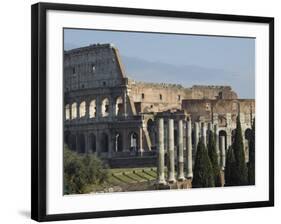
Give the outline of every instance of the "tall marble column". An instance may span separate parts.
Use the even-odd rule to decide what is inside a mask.
[[[199,143],[199,124],[200,123],[196,122],[194,124],[194,142],[195,140],[194,145],[194,151],[195,155],[196,155],[198,143]]]
[[[184,162],[183,145],[183,122],[184,121],[180,120],[178,122],[178,180],[184,180]]]
[[[225,167],[226,157],[225,142],[225,136],[220,136],[220,143],[221,159],[221,167],[223,171]]]
[[[215,138],[216,150],[218,158],[218,162],[220,165],[220,155],[219,140],[219,135],[218,124],[214,124],[214,132]]]
[[[164,143],[164,119],[162,118],[158,118],[158,142],[157,146],[158,148],[158,165],[157,176],[158,174],[157,180],[158,184],[164,184],[166,183],[165,178],[165,160]]]
[[[140,156],[144,155],[143,154],[144,149],[143,148],[143,133],[142,126],[139,130],[139,148]]]
[[[193,177],[192,164],[192,127],[191,120],[190,120],[186,122],[186,130],[187,136],[186,140],[187,140],[186,144],[187,154],[186,152],[187,158],[186,157],[187,166],[186,164],[187,172],[186,176],[187,178],[191,178]]]
[[[204,122],[202,122],[201,125],[201,136],[202,140],[205,145],[206,146],[207,146],[206,142],[207,144],[206,139],[206,127]]]
[[[175,149],[174,142],[174,121],[173,119],[169,119],[168,122],[168,146],[169,164],[169,171],[168,180],[170,183],[174,183],[176,181],[175,178],[175,167],[174,160],[175,162],[174,153],[174,147]]]

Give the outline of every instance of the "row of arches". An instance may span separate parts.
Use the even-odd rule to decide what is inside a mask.
[[[91,100],[88,106],[86,102],[87,101],[83,101],[79,104],[79,106],[77,102],[73,102],[72,104],[66,104],[65,107],[65,120],[72,120],[74,119],[86,117],[88,111],[89,117],[89,118],[93,118],[97,117],[98,109],[96,108],[100,107],[100,113],[101,117],[107,117],[110,115],[110,111],[116,116],[120,116],[122,115],[124,111],[123,102],[123,98],[119,96],[120,97],[117,97],[114,104],[110,104],[110,100],[106,97],[102,99],[102,100],[99,106],[98,103],[96,99]]]
[[[112,138],[108,133],[104,132],[98,135],[98,139],[96,133],[85,134],[81,133],[73,134],[68,131],[66,131],[64,135],[64,140],[65,144],[67,144],[70,149],[79,153],[93,153],[97,152],[98,153],[119,152],[123,152],[125,148],[128,148],[124,142],[123,139],[124,136],[119,132],[115,133]],[[136,132],[132,132],[127,136],[129,145],[129,150],[136,152],[139,150],[139,136]],[[113,146],[113,148],[109,147]]]

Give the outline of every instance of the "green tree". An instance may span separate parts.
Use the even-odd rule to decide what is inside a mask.
[[[108,170],[103,164],[101,160],[95,156],[91,155],[80,155],[70,150],[65,145],[64,150],[64,164],[63,162],[64,170],[64,194],[70,194],[85,193],[92,189],[88,185],[95,184],[99,184],[103,183],[107,180],[108,176]]]
[[[251,136],[250,134],[249,145],[249,155],[248,172],[248,181],[249,185],[255,185],[255,118],[252,125]]]
[[[209,133],[208,150],[208,155],[210,159],[212,165],[214,177],[215,182],[215,186],[217,187],[221,186],[221,179],[220,168],[218,162],[218,158],[215,141],[214,134],[211,130]]]
[[[232,147],[233,147],[235,158],[236,164],[236,168],[237,176],[232,177],[234,178],[235,185],[246,185],[248,181],[247,173],[248,175],[247,167],[245,161],[244,145],[243,142],[242,132],[240,120],[240,116],[238,114],[236,124],[236,128],[234,140]]]
[[[228,151],[227,149],[226,163],[224,175],[225,175],[225,186],[235,186],[236,184],[236,182],[235,182],[237,178],[236,162],[233,148],[231,147],[229,147]]]
[[[194,174],[192,184],[193,188],[210,187],[214,187],[215,185],[214,177],[213,172],[213,168],[210,160],[205,146],[201,138],[200,140],[197,147],[197,152],[195,162],[194,170]]]

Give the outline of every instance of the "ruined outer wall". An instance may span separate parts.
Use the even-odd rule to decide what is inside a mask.
[[[141,82],[129,81],[129,86],[131,98],[135,103],[139,102],[140,104],[141,112],[147,112],[151,111],[156,112],[162,111],[170,109],[180,109],[181,105],[181,101],[185,96],[185,90],[181,85],[165,84],[147,83]]]
[[[185,88],[180,85],[173,84],[157,83],[152,83],[138,82],[129,80],[129,86],[131,98],[133,102],[138,103],[138,107],[140,112],[159,112],[171,109],[181,109],[181,101],[187,99],[195,99],[202,100],[207,99],[211,100],[222,99],[237,99],[237,94],[228,86],[194,86],[191,88]],[[202,115],[205,115],[205,110],[202,111],[200,108]]]
[[[119,63],[119,59],[117,50],[112,45],[108,44],[96,45],[92,45],[67,51],[64,52],[64,91],[66,92],[90,88],[109,87],[117,86],[122,84],[122,80],[124,77],[122,72],[122,68]]]
[[[210,120],[212,119],[212,112],[213,114],[224,115],[229,114],[233,115],[237,115],[240,107],[240,113],[243,113],[244,118],[244,122],[246,123],[250,123],[250,116],[254,117],[255,113],[255,100],[251,99],[240,99],[230,100],[232,99],[212,100],[207,99],[201,100],[196,100],[192,99],[190,100],[183,100],[182,104],[182,108],[191,114],[192,120],[196,121],[197,120],[201,118],[199,117],[204,117],[205,119]],[[235,121],[236,117],[237,116],[233,116],[233,121]]]
[[[230,86],[217,86],[205,85],[207,86],[199,85],[195,85],[191,87],[192,95],[190,99],[237,99],[237,94],[232,90]]]

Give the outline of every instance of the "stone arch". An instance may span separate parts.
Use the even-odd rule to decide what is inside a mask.
[[[71,119],[76,119],[77,117],[77,104],[75,101],[73,104],[72,102],[71,109]]]
[[[139,147],[138,138],[138,134],[135,132],[131,132],[129,136],[130,140],[130,150],[133,151],[137,151]]]
[[[77,142],[76,135],[74,134],[70,134],[68,139],[69,143],[69,145],[68,145],[70,150],[75,151],[77,151]]]
[[[115,138],[114,140],[115,146],[114,150],[115,148],[115,152],[122,152],[123,150],[123,143],[122,136],[119,132],[115,134]]]
[[[121,116],[123,113],[124,112],[123,107],[123,101],[122,97],[118,96],[120,97],[117,97],[115,107],[115,115],[117,116]]]
[[[91,118],[95,118],[96,116],[96,100],[92,100],[90,103],[89,108],[89,117]]]
[[[86,116],[86,102],[84,101],[80,103],[79,108],[79,117],[81,118]]]
[[[81,153],[85,153],[86,151],[86,146],[85,135],[83,134],[79,134],[78,137],[78,152]]]
[[[245,139],[247,139],[249,141],[251,137],[251,132],[253,131],[249,128],[247,128],[244,133],[245,137]]]
[[[107,133],[102,133],[101,136],[101,140],[100,138],[101,142],[101,152],[108,152],[109,150],[109,138]]]
[[[90,133],[89,136],[89,148],[91,152],[96,152],[96,137],[94,133]]]
[[[109,100],[108,98],[104,98],[102,101],[101,106],[101,113],[102,117],[106,117],[109,116]]]
[[[65,106],[65,120],[70,120],[70,106],[71,105],[67,104]]]
[[[68,147],[69,149],[70,147],[69,148],[70,143],[70,138],[71,134],[70,131],[64,131],[64,145],[65,143]]]

